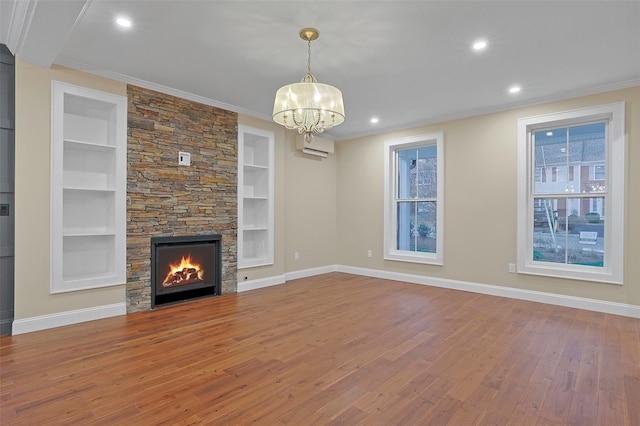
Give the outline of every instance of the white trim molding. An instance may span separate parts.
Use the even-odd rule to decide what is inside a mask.
[[[0,34],[3,38],[6,37],[6,44],[10,51],[15,55],[18,53],[27,34],[36,8],[37,2],[33,2],[13,0],[0,3],[0,9],[2,12],[10,15],[8,28],[6,33]]]
[[[328,266],[290,272],[283,275],[248,281],[238,283],[238,292],[242,292],[286,283],[287,281],[335,272],[339,272],[443,288],[529,301],[630,317],[640,318],[640,306],[614,302],[521,289],[471,282],[446,279],[388,271],[341,265],[330,265]],[[126,303],[121,303],[107,305],[22,319],[14,320],[12,334],[16,335],[117,316],[126,315]]]
[[[237,291],[241,292],[283,284],[289,281],[297,279],[320,275],[337,271],[338,265],[331,265],[327,266],[289,272],[281,275],[246,281],[242,281],[238,282]]]
[[[446,279],[388,271],[341,265],[329,265],[329,266],[314,268],[286,273],[282,276],[251,281],[238,284],[238,291],[245,291],[283,283],[282,277],[287,281],[335,272],[339,272],[371,277],[463,291],[548,304],[636,318],[640,318],[640,306],[622,303],[572,296],[479,283]]]
[[[278,275],[276,276],[259,279],[238,282],[237,287],[237,291],[238,293],[276,285],[285,284],[286,280],[284,275]]]
[[[328,265],[328,266],[313,268],[285,273],[285,277],[287,281],[297,279],[309,277],[329,273],[338,271],[338,265]]]
[[[81,309],[34,317],[14,320],[12,328],[12,335],[16,335],[74,324],[117,316],[126,315],[126,303],[117,303],[113,304]]]
[[[572,296],[501,286],[471,282],[446,279],[386,271],[347,266],[338,266],[337,271],[357,275],[401,281],[418,284],[464,291],[536,302],[581,309],[629,317],[640,318],[640,306]]]
[[[444,135],[442,131],[396,139],[385,140],[384,147],[384,259],[398,261],[440,265],[444,264],[444,178],[445,174],[444,143]],[[400,194],[402,188],[406,189],[410,188],[409,177],[409,169],[413,167],[419,159],[402,158],[399,154],[400,151],[427,149],[436,148],[436,196],[420,197],[416,194],[412,197],[408,194]],[[413,228],[414,224],[410,222],[411,213],[405,209],[411,204],[417,205],[421,203],[436,203],[436,253],[419,251],[409,250],[411,235],[418,230]],[[401,206],[404,213],[399,213]]]
[[[517,186],[518,190],[517,211],[517,273],[566,278],[622,285],[624,281],[624,248],[625,234],[624,230],[625,206],[624,190],[625,176],[625,102],[609,104],[518,119],[518,165]],[[562,198],[566,195],[556,190],[541,192],[534,189],[535,146],[534,133],[554,128],[580,126],[595,123],[605,123],[604,149],[605,153],[603,160],[606,172],[606,190],[587,193],[580,187],[576,193],[568,192],[569,199],[583,200],[585,196],[595,196],[603,198],[606,215],[604,222],[604,240],[603,244],[604,256],[602,267],[587,266],[569,262],[561,263],[537,260],[534,256],[534,198]],[[564,247],[569,248],[569,244],[565,242]]]
[[[169,95],[200,103],[218,108],[271,122],[273,117],[250,110],[199,95],[149,81],[89,65],[64,57],[58,57],[55,63],[62,66],[124,83],[159,92]]]

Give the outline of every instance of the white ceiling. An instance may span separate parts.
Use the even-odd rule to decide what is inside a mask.
[[[0,38],[22,60],[46,67],[58,64],[185,97],[270,121],[275,92],[280,86],[301,80],[307,69],[307,44],[297,36],[302,27],[318,27],[321,37],[312,43],[312,72],[320,82],[334,85],[343,91],[347,120],[327,135],[339,140],[552,100],[640,85],[640,1],[216,1],[0,0]],[[482,54],[471,50],[472,42],[484,37],[490,45]],[[126,31],[113,23],[118,15],[130,18],[134,25]],[[512,84],[522,85],[522,91],[514,96],[507,91]],[[381,120],[375,125],[368,122],[373,115]]]

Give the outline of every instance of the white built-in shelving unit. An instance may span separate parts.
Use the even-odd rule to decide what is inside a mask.
[[[274,260],[274,133],[239,124],[238,132],[238,268],[246,268],[273,264]]]
[[[124,284],[126,280],[126,187],[127,101],[126,97],[53,81],[52,85],[51,194],[51,292],[56,293]]]

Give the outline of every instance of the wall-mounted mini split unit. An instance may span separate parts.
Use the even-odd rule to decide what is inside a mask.
[[[296,149],[306,154],[312,155],[324,158],[327,158],[328,154],[333,153],[334,151],[334,141],[316,136],[315,135],[310,143],[304,141],[304,135],[296,135]]]

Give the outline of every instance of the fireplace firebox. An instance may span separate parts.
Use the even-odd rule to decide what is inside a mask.
[[[218,295],[221,291],[221,235],[199,235],[195,236],[177,236],[151,237],[151,308],[190,299]]]

